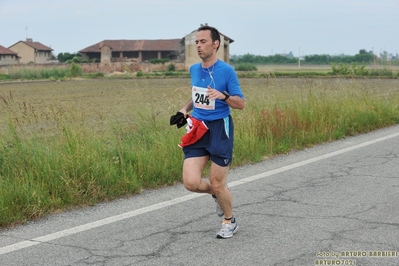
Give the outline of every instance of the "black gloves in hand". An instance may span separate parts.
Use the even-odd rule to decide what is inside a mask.
[[[179,128],[185,125],[187,122],[186,117],[185,119],[184,114],[178,111],[176,114],[171,116],[170,121],[170,125],[172,125],[176,124],[177,128]]]

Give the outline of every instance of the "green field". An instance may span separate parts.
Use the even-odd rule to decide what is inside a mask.
[[[289,65],[257,65],[257,72],[262,73],[277,74],[281,76],[292,76],[292,74],[305,77],[314,75],[315,76],[324,76],[331,77],[332,73],[332,65],[310,65],[301,63],[303,64]],[[389,76],[395,78],[399,78],[399,66],[393,65],[364,65],[364,69],[368,72],[355,76],[365,76],[374,77],[379,76],[384,77]],[[357,64],[342,64],[350,69],[354,67],[360,68],[363,65]]]
[[[138,193],[145,189],[180,183],[183,154],[178,145],[185,128],[178,129],[169,125],[169,118],[187,102],[191,94],[189,78],[131,79],[103,79],[95,80],[74,80],[58,82],[22,82],[0,83],[0,196],[0,227],[5,227],[43,217],[48,214],[79,206],[92,204]],[[291,78],[240,78],[241,83],[246,99],[246,108],[242,111],[232,110],[236,128],[236,137],[233,167],[245,164],[258,162],[271,156],[369,131],[398,123],[399,119],[399,79]]]

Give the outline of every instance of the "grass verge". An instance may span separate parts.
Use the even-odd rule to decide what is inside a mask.
[[[1,84],[0,89],[0,121],[4,126],[0,130],[0,227],[5,227],[43,217],[48,214],[79,206],[92,204],[138,193],[144,189],[155,188],[180,182],[183,153],[177,145],[185,130],[169,126],[169,117],[184,105],[190,97],[189,79],[170,79],[102,80],[59,82],[46,82]],[[261,78],[255,79],[242,78],[241,82],[248,106],[242,111],[232,110],[236,128],[233,167],[245,164],[258,162],[270,156],[361,133],[399,123],[399,92],[398,80]]]

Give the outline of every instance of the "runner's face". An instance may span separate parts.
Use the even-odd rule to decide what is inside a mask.
[[[212,40],[211,35],[211,31],[209,30],[202,30],[197,33],[196,41],[197,51],[198,56],[203,60],[205,60],[209,58],[213,55],[216,50],[217,44],[215,44]]]

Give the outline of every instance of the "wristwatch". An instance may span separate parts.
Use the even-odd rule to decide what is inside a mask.
[[[224,101],[225,101],[231,96],[225,91],[221,93],[226,96],[225,97],[224,99],[221,100]]]

